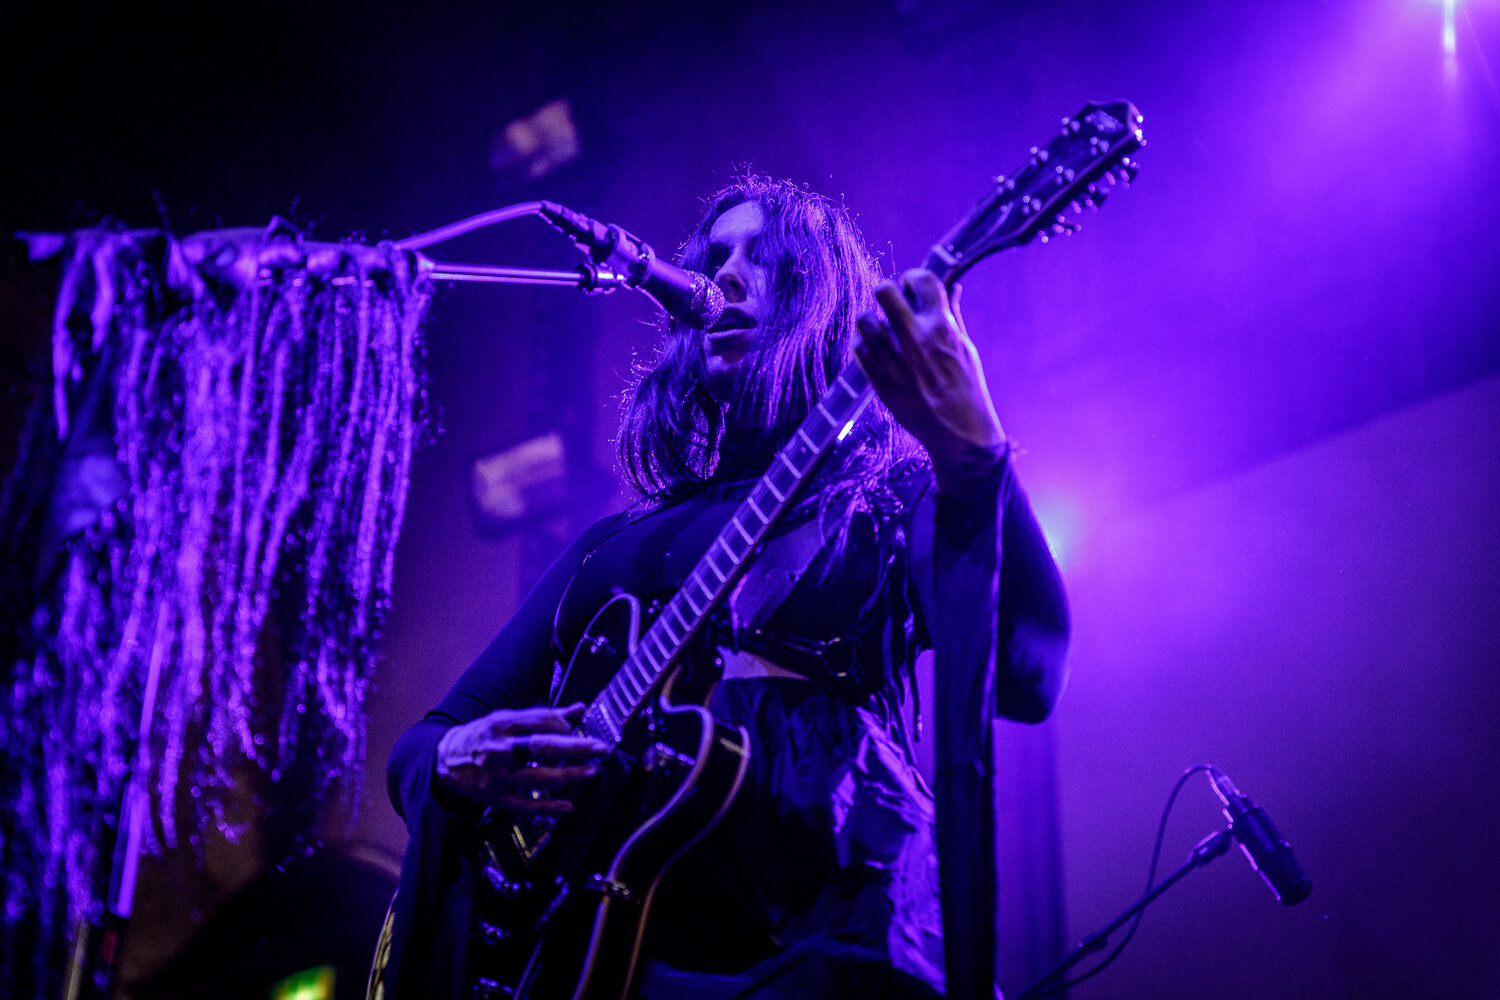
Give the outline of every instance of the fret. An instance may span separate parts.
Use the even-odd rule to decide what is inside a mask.
[[[657,619],[652,628],[653,631],[658,629],[667,636],[674,645],[681,641],[681,637],[673,628],[670,622],[666,620],[665,610]]]
[[[620,673],[616,675],[615,682],[621,682],[625,674],[633,666],[642,667],[649,673],[658,669],[658,664],[646,644],[649,634],[640,638],[627,663]]]
[[[652,685],[642,684],[643,678],[639,678],[632,672],[625,672],[619,675],[619,691],[624,694],[625,700],[632,708],[640,703],[640,696],[646,693],[646,689]]]
[[[794,475],[789,481],[785,481],[786,474],[784,469],[779,467],[772,467],[765,475],[761,481],[772,489],[773,494],[777,496],[778,502],[784,502],[800,482],[800,478]]]
[[[743,553],[736,553],[730,545],[724,534],[720,534],[715,540],[716,544],[728,555],[731,560],[732,566],[737,564],[743,559]]]
[[[849,381],[846,373],[841,373],[834,383],[848,394],[851,403],[858,403],[863,394],[863,390],[855,388]]]
[[[690,625],[680,609],[678,600],[675,598],[669,601],[664,612],[669,611],[676,616],[684,637],[690,629]]]
[[[600,716],[614,740],[619,740],[623,727],[616,718],[615,710],[611,706],[609,699],[610,688],[606,687],[600,694],[596,702],[600,710]]]
[[[629,701],[622,694],[617,683],[612,682],[607,689],[609,696],[609,705],[614,711],[621,723],[629,716]]]
[[[616,706],[621,719],[627,718],[639,698],[630,690],[624,674],[620,674],[613,679],[609,686],[612,692],[611,703]]]
[[[819,448],[806,445],[800,441],[794,439],[786,449],[786,453],[801,463],[802,469],[800,475],[803,479],[812,471],[821,456],[822,452]]]
[[[734,565],[732,561],[728,570],[721,570],[713,560],[716,553],[711,548],[700,561],[699,566],[709,568],[718,579],[718,583],[723,583],[727,578]]]
[[[690,581],[697,584],[705,598],[705,608],[714,600],[717,594],[717,590],[708,586],[699,574],[690,575]],[[700,609],[699,614],[703,613]]]
[[[670,654],[666,647],[661,643],[660,637],[653,629],[646,634],[643,643],[655,642],[655,654],[652,658],[650,665],[652,673],[658,672],[670,658]]]
[[[747,547],[747,551],[754,546],[755,542],[754,537],[745,529],[737,514],[731,517],[730,522],[733,526],[745,540]]]
[[[745,501],[745,506],[759,518],[763,527],[768,523],[770,519],[760,508],[753,489]]]
[[[825,401],[820,400],[813,409],[825,419],[831,429],[836,430],[842,427],[844,422],[831,413],[825,404]]]
[[[639,670],[631,675],[638,689],[635,695],[637,701],[651,685],[660,671],[646,670]],[[663,661],[670,660],[670,651]]]
[[[621,716],[628,716],[641,703],[644,689],[632,684],[624,683],[625,678],[619,677],[617,683],[618,701],[626,707]]]
[[[796,435],[801,438],[814,453],[820,452],[824,446],[813,440],[809,435],[806,429],[806,423],[796,429]]]
[[[792,474],[795,477],[800,480],[805,475],[805,470],[797,468],[792,462],[786,450],[777,453],[777,457]]]

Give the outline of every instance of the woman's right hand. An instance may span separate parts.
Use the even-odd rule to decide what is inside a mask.
[[[579,703],[563,708],[499,709],[471,722],[452,727],[438,743],[436,770],[438,781],[448,792],[490,807],[515,813],[566,814],[574,808],[565,791],[599,774],[599,759],[612,748],[601,740],[572,734],[586,707]]]

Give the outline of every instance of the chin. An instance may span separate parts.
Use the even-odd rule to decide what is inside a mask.
[[[710,395],[717,401],[721,403],[727,402],[732,394],[736,378],[738,366],[718,358],[708,358],[705,363],[704,383]]]

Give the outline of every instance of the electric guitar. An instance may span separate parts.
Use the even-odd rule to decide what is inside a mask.
[[[572,658],[557,703],[589,702],[577,731],[618,748],[606,761],[606,775],[581,795],[568,818],[496,816],[484,829],[469,967],[476,997],[540,1000],[622,1000],[632,985],[655,890],[668,866],[724,816],[745,777],[751,749],[745,730],[716,722],[704,706],[681,694],[683,652],[735,586],[774,527],[805,489],[821,461],[850,429],[871,397],[870,384],[856,362],[849,363],[778,454],[676,592],[642,629],[647,613],[633,596],[621,593],[598,612]],[[1100,204],[1115,183],[1128,180],[1136,168],[1129,155],[1142,145],[1141,118],[1131,103],[1087,104],[1012,177],[1000,177],[967,217],[933,248],[924,264],[950,287],[966,270],[991,253],[1076,229],[1065,213]],[[571,691],[571,679],[608,676],[600,691]]]

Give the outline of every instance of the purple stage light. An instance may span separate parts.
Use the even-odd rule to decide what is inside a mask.
[[[1060,569],[1066,572],[1074,567],[1080,555],[1083,518],[1076,505],[1066,495],[1048,492],[1038,492],[1031,495],[1032,508],[1041,527],[1049,548]]]

